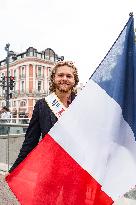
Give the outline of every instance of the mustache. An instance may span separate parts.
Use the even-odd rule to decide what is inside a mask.
[[[69,85],[70,83],[66,81],[61,81],[57,83],[60,84],[65,84]]]

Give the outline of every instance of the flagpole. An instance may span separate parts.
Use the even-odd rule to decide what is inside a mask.
[[[131,18],[133,16],[133,12],[130,12],[129,15]]]

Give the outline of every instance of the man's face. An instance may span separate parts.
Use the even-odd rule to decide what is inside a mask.
[[[74,69],[66,65],[63,66],[59,67],[58,67],[56,72],[55,75],[54,79],[54,83],[56,87],[56,89],[57,89],[62,92],[66,93],[70,91],[74,87],[75,83],[74,74]]]
[[[3,108],[1,111],[3,113],[7,111]]]

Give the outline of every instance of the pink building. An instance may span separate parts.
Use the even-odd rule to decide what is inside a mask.
[[[29,114],[29,117],[31,117],[33,109],[34,106],[37,100],[46,96],[49,92],[49,80],[50,72],[55,63],[59,58],[58,56],[52,49],[48,48],[41,52],[38,52],[36,48],[35,50],[33,47],[29,47],[25,52],[18,54],[17,53],[17,58],[16,60],[10,59],[9,70],[9,76],[11,76],[15,77],[15,86],[12,92],[12,97],[10,100],[10,109],[13,114],[13,116],[20,117],[27,113]],[[0,77],[5,76],[7,76],[7,70],[6,63],[5,59],[1,61],[0,62]],[[1,86],[0,88],[0,108],[6,105],[5,98],[5,91]]]

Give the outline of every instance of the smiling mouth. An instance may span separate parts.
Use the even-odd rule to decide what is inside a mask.
[[[60,85],[70,85],[65,83],[64,83],[60,83]]]

